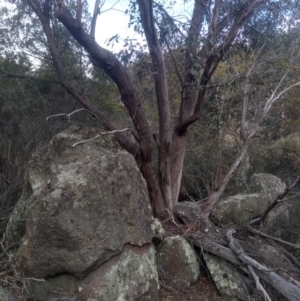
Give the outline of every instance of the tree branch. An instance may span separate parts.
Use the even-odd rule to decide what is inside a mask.
[[[73,144],[72,146],[73,148],[77,146],[78,145],[94,140],[98,138],[102,135],[110,134],[121,133],[130,131],[130,129],[129,128],[125,128],[121,130],[117,130],[111,131],[101,132],[94,137],[86,140],[83,140]]]
[[[95,38],[95,31],[97,19],[100,9],[100,0],[96,0],[95,2],[94,11],[91,23],[90,34],[90,35],[94,40]]]
[[[241,138],[243,142],[245,142],[247,137],[246,130],[246,126],[248,107],[249,98],[250,82],[250,77],[253,71],[256,67],[257,65],[257,61],[258,57],[265,45],[265,44],[262,45],[254,55],[253,61],[251,65],[248,69],[246,73],[246,75],[243,87],[243,91],[244,95],[243,100],[242,114],[241,123]]]
[[[253,233],[261,236],[264,237],[268,238],[281,243],[287,245],[296,249],[300,249],[300,244],[293,244],[278,238],[271,236],[260,231],[254,228],[249,225],[245,227],[249,230],[249,231]]]
[[[81,26],[82,10],[82,4],[81,0],[77,0],[76,15],[76,26],[79,27]]]
[[[213,17],[212,18],[209,32],[211,36],[213,36],[215,31],[216,31],[216,27],[218,22],[220,12],[220,8],[222,1],[223,0],[215,0],[215,4],[213,13]]]
[[[50,118],[52,118],[62,116],[66,116],[68,120],[69,118],[70,120],[71,115],[72,115],[81,111],[86,111],[90,113],[91,113],[91,112],[85,109],[80,109],[76,110],[72,112],[67,114],[68,113],[62,113],[48,116],[46,119],[47,122]]]
[[[176,30],[177,31],[178,31],[183,39],[186,39],[186,36],[185,35],[176,24],[174,20],[163,7],[161,4],[154,1],[153,4],[157,6],[155,7],[159,7],[158,8],[162,13],[168,21]]]

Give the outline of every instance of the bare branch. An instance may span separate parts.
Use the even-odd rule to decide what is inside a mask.
[[[268,238],[281,243],[294,248],[296,249],[300,249],[300,244],[296,244],[290,243],[281,239],[271,236],[260,231],[254,228],[249,225],[245,227],[249,230],[249,231],[253,233],[261,236],[264,237]]]
[[[266,300],[271,301],[272,301],[268,294],[264,288],[261,284],[259,278],[256,274],[253,268],[251,267],[253,266],[248,265],[248,268],[249,272],[255,281],[257,290],[261,291]]]
[[[276,242],[270,239],[269,240],[269,241],[272,245],[280,250],[287,258],[288,261],[288,258],[293,261],[294,264],[299,268],[300,268],[300,263],[296,257],[295,257],[289,252],[284,248],[276,243]],[[300,288],[300,285],[298,285],[299,286]]]
[[[130,129],[129,128],[125,128],[121,130],[108,131],[104,132],[100,132],[99,134],[92,138],[86,140],[80,141],[72,145],[72,147],[74,147],[81,144],[94,140],[100,137],[101,135],[110,134],[120,133],[130,131]]]
[[[68,114],[64,113],[59,114],[51,115],[46,118],[46,122],[47,121],[51,118],[62,116],[66,116],[69,120],[71,116],[72,115],[78,112],[82,111],[86,111],[92,114],[93,114],[93,113],[86,109],[82,109],[84,108],[80,109],[79,109],[72,112]]]
[[[227,238],[229,242],[229,246],[231,250],[235,253],[239,260],[241,260],[245,265],[250,266],[254,268],[259,277],[266,281],[282,294],[290,301],[296,301],[299,299],[300,289],[299,287],[289,282],[255,260],[247,255],[237,241],[231,236],[236,232],[233,230],[229,230],[227,233]]]
[[[90,34],[90,35],[94,40],[95,38],[95,29],[98,15],[100,11],[100,0],[96,0],[95,2],[94,11],[91,23]]]
[[[170,55],[174,65],[175,71],[179,81],[180,81],[181,87],[183,87],[183,82],[182,78],[178,69],[177,63],[173,55],[172,49],[170,47],[166,37],[164,37],[164,41],[166,44]]]
[[[2,176],[5,181],[9,184],[11,184],[11,183],[3,174],[2,172],[0,175]]]
[[[39,282],[44,282],[47,280],[43,279],[39,279],[30,277],[31,278],[26,278],[26,280],[33,280]]]
[[[246,123],[248,108],[249,95],[250,85],[249,80],[250,82],[250,77],[254,69],[256,68],[257,62],[258,57],[265,45],[266,44],[263,44],[254,55],[253,61],[251,65],[247,71],[243,87],[244,92],[243,103],[242,111],[241,128],[241,137],[243,142],[245,142],[247,137],[246,132]]]

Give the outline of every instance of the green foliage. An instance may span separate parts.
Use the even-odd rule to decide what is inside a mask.
[[[261,172],[270,173],[278,176],[282,179],[286,181],[290,181],[299,173],[300,167],[300,134],[292,134],[288,136],[275,141],[272,143],[269,142],[260,146],[256,147],[252,150],[250,158],[251,164],[251,172]]]

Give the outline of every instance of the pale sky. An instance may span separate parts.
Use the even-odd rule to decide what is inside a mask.
[[[126,38],[128,36],[131,38],[142,39],[138,34],[134,32],[132,28],[128,28],[129,19],[129,15],[125,15],[125,12],[128,7],[129,0],[118,0],[120,1],[112,0],[106,0],[105,5],[100,10],[105,12],[98,16],[96,30],[96,41],[103,47],[111,49],[116,52],[123,48],[124,43],[122,39]],[[120,39],[118,45],[116,42],[114,48],[107,47],[105,41],[116,34],[119,34],[121,39]],[[91,8],[94,4],[94,0],[90,0],[89,3],[92,3]],[[110,8],[113,6],[112,10]]]
[[[129,38],[134,39],[142,40],[141,36],[134,32],[132,28],[128,28],[129,19],[129,15],[125,15],[125,12],[128,7],[129,0],[106,0],[105,4],[100,11],[106,11],[98,17],[97,21],[96,32],[96,41],[102,46],[116,52],[123,48],[123,39],[129,36]],[[177,2],[169,13],[173,16],[175,15],[179,18],[185,19],[190,17],[191,7],[193,5],[193,1],[188,1],[184,5],[184,1],[177,1]],[[116,42],[114,48],[106,47],[105,41],[118,33],[121,39],[117,45]],[[89,0],[90,10],[92,13],[95,1],[95,0]],[[112,10],[110,8],[113,6]]]

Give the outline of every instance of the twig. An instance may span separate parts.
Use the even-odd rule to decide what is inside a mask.
[[[296,257],[295,257],[289,252],[279,245],[274,241],[273,241],[270,239],[269,241],[273,246],[277,248],[288,258],[293,261],[294,264],[299,268],[300,268],[300,263]]]
[[[9,184],[11,184],[11,183],[1,172],[1,175],[5,181]]]
[[[179,71],[178,68],[176,61],[173,55],[173,53],[170,47],[166,37],[164,37],[164,41],[166,44],[169,52],[171,56],[171,58],[173,62],[176,74],[180,82],[181,86],[182,89],[183,87],[183,81]]]
[[[129,128],[125,128],[121,130],[115,130],[111,131],[101,132],[99,134],[92,138],[85,140],[80,141],[72,145],[72,147],[74,147],[81,144],[91,141],[100,137],[101,135],[110,134],[118,133],[123,132],[130,131],[130,129]]]
[[[69,120],[71,116],[72,115],[78,112],[82,111],[86,111],[92,114],[93,113],[88,110],[83,108],[76,110],[68,114],[66,113],[57,114],[48,116],[46,119],[47,122],[50,118],[61,116],[66,116]]]
[[[3,235],[3,238],[1,242],[0,241],[1,249],[2,247],[4,254],[3,252],[3,256],[5,253],[9,258],[9,253],[8,255],[7,251],[4,246],[3,243],[5,239],[5,232]],[[0,259],[2,257],[1,255]]]
[[[30,277],[32,278],[26,278],[26,280],[33,280],[39,282],[45,282],[45,279],[40,279],[34,278]]]

